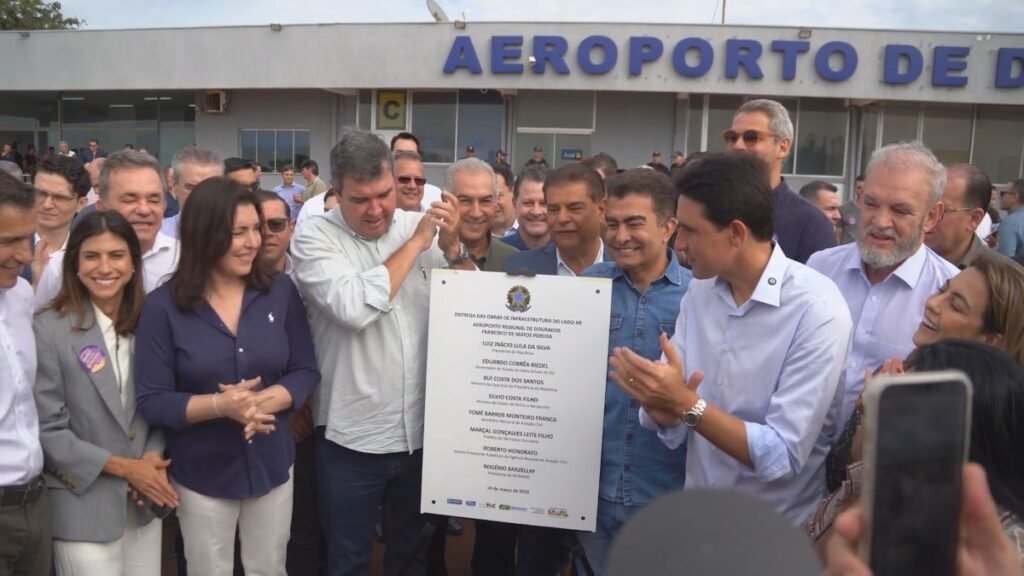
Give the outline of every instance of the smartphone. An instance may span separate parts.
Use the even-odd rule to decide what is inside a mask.
[[[157,505],[152,501],[147,498],[146,501],[146,506],[155,517],[162,520],[168,517],[175,509],[169,507]]]
[[[956,576],[962,473],[969,445],[972,386],[967,376],[958,370],[877,377],[871,381],[864,394],[864,478],[862,501],[867,518],[867,529],[860,553],[876,576]]]

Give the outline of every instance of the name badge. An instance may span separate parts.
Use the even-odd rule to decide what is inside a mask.
[[[94,345],[84,347],[79,353],[78,358],[80,363],[83,368],[90,373],[95,374],[102,370],[106,364],[106,354],[101,347]]]

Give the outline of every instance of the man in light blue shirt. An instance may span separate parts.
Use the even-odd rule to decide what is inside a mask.
[[[1007,217],[1003,219],[999,227],[997,249],[1001,253],[1012,258],[1024,252],[1024,179],[1017,179],[1008,183],[1007,188],[1000,193],[1001,208],[1009,213]]]
[[[680,266],[668,243],[676,229],[674,194],[670,178],[653,170],[634,169],[607,179],[604,243],[615,262],[601,262],[584,271],[583,276],[612,278],[612,298],[609,340],[609,353],[620,345],[629,348],[644,358],[655,361],[661,357],[659,334],[673,335],[681,301],[692,278],[691,272]],[[663,493],[682,487],[685,481],[685,448],[672,450],[663,445],[654,433],[639,426],[638,404],[610,379],[606,382],[597,525],[596,533],[580,533],[579,537],[596,576],[605,574],[608,553],[613,539],[626,521],[641,508]]]
[[[839,290],[827,277],[787,257],[773,241],[773,200],[765,164],[753,155],[712,154],[688,166],[677,180],[679,229],[675,249],[686,253],[695,276],[681,302],[674,335],[660,337],[663,361],[651,361],[622,346],[613,352],[611,378],[644,406],[639,415],[643,426],[656,430],[669,448],[687,442],[686,488],[735,490],[764,500],[796,525],[804,522],[824,494],[824,462],[836,430],[843,371],[849,348],[852,323]]]
[[[840,427],[850,418],[864,385],[865,372],[877,369],[889,358],[905,358],[913,349],[912,337],[921,322],[925,301],[960,270],[923,244],[924,236],[943,219],[944,206],[941,200],[946,180],[946,171],[932,153],[919,142],[891,144],[876,151],[869,162],[860,207],[859,231],[856,243],[844,245],[814,254],[808,262],[809,266],[833,279],[843,294],[855,326],[852,348],[846,372],[846,388],[840,418]]]
[[[281,168],[282,184],[274,188],[273,192],[277,194],[289,207],[289,218],[294,222],[301,208],[302,195],[305,191],[305,187],[295,183],[295,175],[294,166],[289,164]]]

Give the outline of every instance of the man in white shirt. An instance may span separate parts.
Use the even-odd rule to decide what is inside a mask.
[[[387,540],[384,563],[390,574],[412,557],[427,519],[419,514],[426,368],[426,350],[430,270],[446,265],[473,270],[468,252],[458,239],[459,214],[451,194],[425,214],[397,210],[390,151],[377,136],[350,129],[331,152],[331,180],[338,197],[338,208],[302,224],[293,240],[294,276],[309,310],[322,381],[315,398],[315,445],[321,513],[328,553],[328,574],[364,573],[368,570],[378,506],[383,503]],[[425,574],[425,565],[417,560],[406,574]]]
[[[138,237],[143,255],[143,282],[146,293],[150,292],[167,280],[176,268],[178,259],[178,241],[160,233],[165,205],[165,188],[160,165],[152,156],[133,150],[122,150],[112,154],[107,158],[100,176],[97,210],[115,210],[128,220]],[[44,308],[59,292],[62,284],[63,261],[55,258],[48,265],[43,273],[35,294],[36,309]]]
[[[179,206],[179,212],[173,216],[164,219],[161,226],[161,232],[171,238],[179,239],[181,213],[184,209],[192,190],[202,181],[212,177],[224,176],[224,167],[220,156],[215,152],[192,146],[187,146],[176,153],[172,160],[172,180],[171,193],[178,202]]]
[[[827,277],[787,257],[773,238],[773,197],[765,163],[752,155],[712,154],[691,163],[677,180],[679,229],[675,249],[686,253],[695,276],[682,300],[673,338],[661,334],[662,361],[650,361],[625,347],[615,349],[611,358],[612,378],[643,405],[639,420],[644,427],[657,431],[669,449],[687,441],[686,488],[735,490],[762,499],[797,526],[807,518],[824,494],[824,462],[837,426],[843,369],[849,348],[852,322],[837,288]]]
[[[32,288],[18,273],[32,260],[30,241],[36,228],[35,200],[32,188],[6,173],[0,173],[0,573],[30,576],[49,576],[51,567],[52,551],[48,497],[41,475],[44,460],[39,438],[39,420],[33,393],[37,367],[35,340],[32,335]]]
[[[413,212],[419,212],[423,210],[424,189],[426,182],[422,161],[418,153],[407,150],[397,150],[392,152],[393,160],[397,207],[403,210]]]
[[[921,322],[926,299],[941,288],[959,270],[923,244],[924,238],[943,218],[944,204],[940,201],[946,181],[946,170],[920,141],[888,145],[874,152],[868,165],[863,192],[859,206],[859,228],[856,242],[815,253],[808,262],[809,266],[831,278],[839,288],[849,308],[855,328],[852,348],[846,372],[846,386],[840,418],[842,427],[850,417],[864,386],[865,372],[877,369],[889,358],[905,358],[913,348],[912,337]]]
[[[401,132],[392,138],[390,147],[392,152],[405,151],[410,151],[420,155],[422,162],[422,154],[419,141],[413,133],[405,132]],[[440,188],[434,185],[428,183],[424,183],[423,188],[423,194],[420,211],[425,212],[431,208],[433,202],[441,201],[442,197],[442,192]]]

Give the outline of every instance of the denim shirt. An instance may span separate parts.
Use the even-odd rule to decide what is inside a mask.
[[[638,414],[640,405],[609,378],[606,382],[604,420],[599,496],[606,500],[632,506],[645,505],[664,492],[683,487],[685,479],[686,444],[674,450],[665,447],[655,432],[640,427]],[[659,360],[662,354],[659,342],[659,333],[664,332],[671,338],[674,332],[681,300],[692,277],[691,273],[679,265],[674,253],[669,251],[669,264],[663,275],[651,283],[642,294],[635,288],[623,270],[613,262],[598,263],[584,271],[584,276],[609,278],[613,280],[609,345],[609,356],[615,347],[627,347],[647,359]]]

